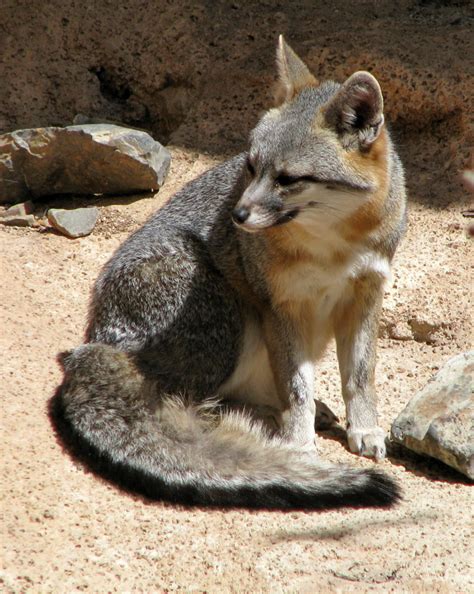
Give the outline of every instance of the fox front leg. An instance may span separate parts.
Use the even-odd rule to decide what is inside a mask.
[[[314,368],[312,363],[305,358],[303,346],[291,321],[273,312],[266,315],[264,322],[264,334],[282,413],[282,420],[279,434],[285,440],[301,449],[310,450],[315,449],[315,425],[316,405],[314,398]]]
[[[375,274],[354,280],[353,298],[336,310],[334,325],[343,396],[346,408],[347,434],[349,448],[352,452],[379,460],[384,458],[386,453],[385,433],[378,425],[374,382],[379,319],[383,295],[383,279]]]

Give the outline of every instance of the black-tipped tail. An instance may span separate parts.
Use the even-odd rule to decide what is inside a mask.
[[[162,395],[157,410],[151,410],[149,397],[157,398],[157,387],[149,385],[128,355],[108,345],[84,345],[62,357],[65,374],[64,382],[50,402],[50,418],[68,451],[99,475],[123,488],[155,500],[166,500],[182,504],[275,509],[330,509],[342,507],[389,507],[400,499],[400,490],[391,478],[376,470],[364,470],[321,463],[310,454],[290,449],[276,439],[269,438],[262,427],[245,415],[232,413],[212,415],[206,407],[199,407]]]
[[[199,505],[225,507],[242,507],[258,509],[302,509],[325,510],[347,507],[374,507],[387,508],[397,503],[401,498],[400,490],[396,482],[386,475],[376,470],[355,470],[351,468],[333,467],[339,476],[329,480],[320,476],[321,470],[315,467],[314,482],[285,479],[281,476],[264,478],[258,477],[253,481],[246,477],[220,479],[204,474],[198,479],[199,469],[194,473],[183,472],[179,469],[159,475],[137,465],[135,460],[114,460],[110,454],[98,447],[78,432],[67,417],[59,389],[57,393],[50,401],[49,416],[55,428],[68,452],[95,473],[129,492],[142,495],[153,500],[162,500],[185,505]]]

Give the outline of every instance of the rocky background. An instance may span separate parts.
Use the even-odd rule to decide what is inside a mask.
[[[70,125],[78,114],[80,122],[108,120],[147,130],[172,153],[169,177],[157,196],[62,196],[35,201],[31,209],[39,222],[49,208],[98,207],[99,219],[92,234],[74,241],[56,233],[46,224],[30,228],[0,227],[2,391],[2,589],[7,592],[190,592],[474,592],[471,552],[472,493],[467,479],[438,461],[413,454],[395,444],[382,467],[401,483],[406,498],[394,511],[344,511],[316,514],[181,509],[130,497],[88,473],[61,451],[46,417],[47,402],[61,378],[54,354],[81,342],[90,288],[99,270],[117,246],[183,184],[243,146],[261,111],[271,104],[276,40],[281,32],[320,78],[343,79],[357,69],[368,69],[380,80],[394,137],[406,167],[411,217],[406,238],[396,257],[392,284],[387,291],[381,327],[377,384],[381,422],[387,430],[405,405],[450,358],[469,348],[472,342],[472,244],[464,214],[472,205],[461,180],[462,169],[471,166],[473,78],[472,13],[469,1],[420,0],[255,2],[192,1],[47,1],[6,0],[0,4],[0,133],[25,128]],[[318,394],[345,423],[333,348],[318,367]],[[347,453],[341,428],[320,436],[322,458],[366,467],[374,464]]]
[[[211,0],[170,2],[133,0],[123,1],[48,0],[32,4],[26,0],[6,0],[0,9],[0,49],[2,60],[0,95],[0,131],[49,125],[70,125],[75,115],[113,119],[150,130],[158,140],[202,151],[228,155],[242,148],[260,112],[267,108],[272,96],[273,64],[277,35],[283,33],[320,79],[342,80],[357,69],[368,69],[379,79],[385,94],[387,115],[395,131],[408,173],[413,198],[431,206],[443,206],[458,199],[457,172],[468,157],[469,116],[473,113],[473,39],[470,0],[402,0],[398,2],[369,0],[299,1],[288,3],[269,0],[232,2]]]

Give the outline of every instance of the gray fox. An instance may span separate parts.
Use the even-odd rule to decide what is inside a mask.
[[[98,278],[92,296],[85,344],[58,356],[65,377],[50,405],[51,419],[67,448],[105,478],[150,498],[190,504],[284,509],[289,508],[324,509],[345,506],[389,506],[401,497],[397,484],[382,472],[328,464],[317,460],[315,443],[314,363],[335,335],[346,413],[349,450],[379,459],[385,456],[384,432],[378,427],[374,388],[377,331],[384,286],[394,252],[404,230],[406,201],[403,169],[384,123],[382,94],[377,80],[367,72],[356,72],[343,83],[319,82],[281,36],[276,54],[279,73],[279,105],[267,111],[251,134],[249,150],[215,167],[187,185],[117,250]]]

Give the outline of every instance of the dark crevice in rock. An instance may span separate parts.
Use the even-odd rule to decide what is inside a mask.
[[[127,82],[120,81],[118,77],[114,73],[102,66],[88,68],[90,72],[96,75],[100,84],[100,91],[104,98],[113,102],[124,103],[129,99],[133,92]]]
[[[103,115],[104,121],[114,121],[114,123],[123,123],[149,131],[164,144],[168,143],[172,135],[185,120],[196,97],[196,92],[194,87],[191,83],[177,79],[170,72],[165,75],[163,83],[153,96],[142,96],[134,92],[130,83],[122,79],[112,70],[101,65],[89,68],[89,71],[95,75],[99,81],[101,94],[111,107],[112,113],[94,114],[90,121],[93,122],[100,121]]]
[[[172,74],[166,74],[164,83],[154,98],[154,103],[155,107],[153,132],[158,134],[161,142],[165,144],[169,142],[173,134],[185,121],[190,109],[196,100],[196,89],[191,83],[173,78]]]

